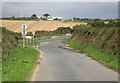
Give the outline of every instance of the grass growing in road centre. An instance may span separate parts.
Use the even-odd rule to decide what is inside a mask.
[[[102,63],[108,67],[116,70],[118,69],[118,60],[117,56],[111,54],[111,55],[101,51],[101,50],[98,49],[92,46],[88,46],[80,43],[74,40],[70,39],[66,39],[62,41],[65,43],[76,50],[80,50],[78,51],[83,52],[85,53],[89,56],[98,61]]]
[[[3,60],[3,64],[2,79],[4,81],[25,81],[29,80],[30,77],[32,73],[35,66],[35,63],[37,59],[39,56],[39,52],[36,50],[32,48],[17,48],[19,49],[15,49],[7,58]]]

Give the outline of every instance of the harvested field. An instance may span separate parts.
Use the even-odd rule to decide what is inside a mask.
[[[27,30],[28,32],[37,31],[43,30],[47,31],[51,31],[55,30],[60,27],[72,27],[76,25],[85,25],[88,23],[82,23],[68,22],[67,23],[59,21],[23,21],[9,20],[2,20],[2,25],[0,25],[0,27],[5,27],[9,30],[15,32],[21,32],[22,29],[21,28],[22,24],[27,24],[27,28],[28,26]]]

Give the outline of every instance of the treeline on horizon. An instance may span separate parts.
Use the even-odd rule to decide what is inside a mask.
[[[87,18],[82,19],[74,17],[73,19],[67,20],[69,21],[80,22],[84,21],[82,22],[87,22],[87,25],[89,25],[93,27],[116,27],[120,26],[120,21],[117,19],[103,19],[105,20],[98,18],[91,19]]]
[[[36,16],[35,18],[29,17],[16,17],[12,16],[14,17],[4,17],[0,19],[5,20],[20,20],[33,21],[38,21],[39,20]]]
[[[44,16],[42,17],[43,16],[39,17],[35,14],[34,14],[29,17],[14,17],[16,16],[8,17],[3,17],[0,19],[5,20],[24,20],[33,21],[31,20],[36,21],[43,20],[47,20],[50,15],[51,14],[46,13],[42,15]],[[56,18],[53,20],[58,21],[62,21],[60,19]]]
[[[44,20],[43,17],[38,18],[36,15],[37,14],[34,14],[29,17],[14,17],[16,16],[8,17],[4,17],[0,18],[0,19],[5,20]],[[64,21],[79,21],[77,22],[82,21],[89,21],[99,19],[100,20],[107,21],[112,20],[116,20],[117,22],[118,18],[110,18],[106,19],[96,18],[82,18],[74,17],[71,19],[67,19]]]

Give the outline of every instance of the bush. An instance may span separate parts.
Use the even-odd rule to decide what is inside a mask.
[[[68,27],[61,27],[53,31],[37,31],[35,35],[36,39],[37,38],[44,36],[51,36],[60,34],[61,36],[61,34],[72,33],[72,29]]]
[[[71,33],[72,31],[72,29],[68,27],[61,27],[59,28],[54,31],[53,32],[53,33],[58,34],[62,34]]]
[[[47,31],[36,31],[35,36],[35,38],[44,37],[42,36],[47,36],[51,35],[51,33]]]
[[[22,38],[20,37],[22,36],[18,33],[14,33],[10,31],[6,30],[8,29],[2,28],[2,46],[1,44],[2,48],[2,52],[3,58],[7,57],[12,51],[14,49],[19,46],[17,45],[18,43],[18,39]]]
[[[97,20],[93,20],[95,21],[91,23],[91,26],[94,27],[101,27],[105,26],[105,24],[102,20],[98,19],[95,19]]]
[[[72,38],[77,41],[81,43],[82,44],[88,45],[89,46],[93,46],[103,51],[109,53],[107,54],[112,54],[117,55],[118,53],[118,43],[117,45],[118,37],[118,32],[116,27],[112,28],[94,28],[86,26],[75,26],[73,30],[73,36]]]

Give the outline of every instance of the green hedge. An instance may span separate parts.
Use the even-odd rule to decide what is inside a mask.
[[[2,52],[3,58],[7,57],[12,51],[14,49],[17,47],[18,47],[18,39],[22,38],[21,37],[21,35],[17,33],[14,33],[4,28],[2,28],[2,46],[1,44],[2,48]]]
[[[92,46],[96,47],[96,48],[108,53],[109,54],[117,55],[118,53],[118,43],[117,45],[118,41],[117,43],[118,39],[118,31],[117,27],[109,28],[95,28],[87,26],[75,26],[73,30],[73,36],[72,38],[77,41],[81,43],[82,44],[89,45],[87,46]]]
[[[35,65],[37,58],[38,60],[39,55],[40,55],[39,51],[35,50],[37,49],[29,48],[21,48],[17,49],[14,49],[13,52],[11,52],[10,56],[9,56],[2,61],[2,65],[3,63],[2,67],[3,71],[2,69],[2,80],[5,81],[26,81],[30,80],[30,78],[32,74],[36,64]]]
[[[36,38],[40,37],[47,36],[59,35],[68,33],[72,33],[72,29],[68,27],[59,27],[59,28],[53,31],[37,31],[35,35]]]

